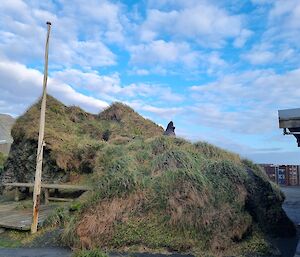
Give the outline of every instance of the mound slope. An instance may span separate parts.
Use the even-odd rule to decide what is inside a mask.
[[[202,142],[193,144],[180,139],[164,137],[158,137],[150,139],[139,139],[124,145],[106,145],[98,156],[93,175],[95,193],[88,202],[83,203],[80,210],[68,225],[64,236],[72,247],[89,248],[100,247],[110,249],[139,249],[140,245],[147,249],[160,249],[164,248],[173,251],[186,251],[194,253],[231,254],[236,253],[263,252],[267,253],[271,249],[263,237],[267,234],[279,235],[284,233],[292,235],[295,231],[293,225],[288,219],[281,207],[284,197],[280,191],[275,185],[270,183],[259,167],[248,161],[242,160],[236,155]]]
[[[98,248],[137,251],[141,249],[152,251],[166,250],[171,251],[189,252],[203,256],[257,254],[271,254],[271,248],[266,239],[267,235],[293,235],[296,230],[281,208],[284,196],[276,185],[270,183],[260,168],[247,160],[243,160],[237,155],[202,142],[193,144],[181,139],[161,136],[164,130],[150,121],[146,120],[127,106],[117,103],[97,115],[87,113],[77,107],[68,107],[49,96],[47,106],[45,139],[46,143],[43,179],[52,181],[69,181],[72,173],[81,174],[86,173],[94,190],[90,196],[73,204],[70,208],[71,212],[67,214],[57,213],[55,224],[60,224],[64,228],[63,241],[73,248]],[[32,181],[34,174],[39,115],[39,104],[35,104],[17,120],[12,131],[14,142],[0,180],[25,182]]]
[[[134,138],[141,136],[146,138],[155,136],[163,133],[163,128],[150,121],[145,119],[129,107],[119,103],[115,103],[98,115],[90,114],[75,106],[68,107],[51,96],[47,96],[47,103],[45,133],[45,142],[46,144],[44,156],[43,181],[69,181],[71,173],[91,173],[93,169],[96,153],[102,147],[105,142],[118,144],[128,142]],[[28,109],[25,114],[17,119],[12,129],[12,134],[14,141],[8,159],[4,168],[4,172],[0,178],[2,182],[28,182],[33,181],[35,168],[36,151],[39,125],[40,105],[40,101]]]

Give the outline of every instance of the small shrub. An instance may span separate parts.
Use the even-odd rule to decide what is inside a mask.
[[[70,211],[74,212],[75,211],[79,211],[82,207],[83,204],[79,201],[74,201],[76,202],[71,203],[69,209]]]
[[[57,208],[49,215],[45,221],[44,220],[45,225],[54,226],[59,226],[64,225],[65,222],[69,220],[69,213],[67,209],[63,207],[58,207],[60,208]]]

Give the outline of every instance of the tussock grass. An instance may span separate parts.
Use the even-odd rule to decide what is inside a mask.
[[[238,256],[247,248],[263,252],[269,246],[265,243],[264,234],[276,231],[292,231],[294,227],[290,224],[281,207],[284,198],[279,189],[269,182],[260,168],[248,160],[243,160],[237,155],[204,142],[192,143],[182,139],[162,136],[163,129],[152,122],[143,118],[129,107],[117,102],[98,115],[89,114],[77,107],[67,107],[50,96],[47,106],[45,139],[46,143],[44,173],[49,175],[63,171],[64,177],[69,176],[69,180],[79,181],[75,174],[88,174],[86,179],[95,190],[71,205],[67,213],[63,210],[57,210],[49,219],[50,226],[60,226],[64,228],[62,238],[63,242],[73,248],[82,249],[126,249],[141,246],[151,250],[164,249],[171,251],[198,253],[215,256],[220,256],[236,248]],[[26,113],[17,120],[13,128],[14,144],[6,165],[8,171],[17,172],[16,176],[28,180],[28,175],[34,172],[29,164],[35,162],[35,147],[38,128],[39,106],[34,104]],[[93,256],[94,252],[83,251],[80,256]],[[278,229],[278,223],[284,224]],[[25,159],[27,165],[22,165]]]
[[[48,226],[56,227],[59,226],[64,226],[65,222],[69,220],[70,216],[68,209],[69,208],[63,207],[56,207],[53,212],[48,216],[44,222],[45,225]]]
[[[193,144],[182,139],[161,136],[149,139],[138,138],[122,145],[106,144],[97,155],[93,176],[95,190],[93,195],[82,207],[78,212],[76,220],[71,226],[77,237],[77,243],[71,246],[90,249],[99,246],[104,249],[123,249],[130,246],[134,247],[141,245],[151,249],[165,249],[176,251],[223,253],[232,248],[243,250],[237,246],[247,238],[247,242],[254,247],[258,246],[257,240],[261,240],[262,247],[269,246],[262,237],[254,237],[252,242],[251,234],[256,223],[247,207],[247,200],[251,197],[247,184],[255,183],[247,171],[251,169],[264,183],[265,179],[258,167],[249,161],[241,160],[239,156],[205,143],[199,143]],[[270,190],[268,193],[277,199],[278,195]],[[255,227],[255,231],[261,230]]]

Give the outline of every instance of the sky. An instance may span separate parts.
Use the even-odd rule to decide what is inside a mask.
[[[18,117],[41,96],[44,64],[44,52],[46,33],[46,21],[52,21],[50,41],[48,92],[67,105],[77,105],[90,113],[98,113],[115,101],[124,102],[144,116],[165,127],[171,119],[176,127],[176,135],[192,141],[205,141],[237,153],[258,163],[300,164],[300,151],[293,136],[283,136],[278,126],[278,109],[300,108],[300,0],[146,0],[142,1],[76,0],[71,1],[63,0],[10,0],[0,2],[0,112]]]

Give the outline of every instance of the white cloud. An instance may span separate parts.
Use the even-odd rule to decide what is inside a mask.
[[[119,74],[115,73],[110,75],[101,75],[96,71],[84,72],[80,70],[72,69],[60,70],[62,71],[53,72],[52,75],[55,79],[68,84],[72,85],[72,87],[79,89],[87,89],[98,94],[104,93],[105,94],[110,94],[108,93],[115,94],[121,91]]]
[[[5,56],[13,60],[26,62],[27,61],[41,63],[43,54],[46,31],[45,21],[49,20],[53,23],[50,41],[50,58],[53,66],[68,67],[79,65],[87,68],[92,67],[110,66],[116,64],[116,55],[107,47],[106,42],[119,42],[123,41],[123,28],[119,19],[122,15],[121,6],[105,1],[90,1],[88,5],[83,1],[61,1],[59,11],[54,7],[48,9],[42,9],[47,7],[35,3],[20,1],[8,1],[0,3],[0,45],[0,53]]]
[[[62,3],[63,9],[62,14],[73,18],[74,22],[76,22],[76,17],[80,17],[81,25],[79,25],[81,30],[85,31],[89,35],[97,35],[103,36],[106,41],[111,42],[116,42],[120,43],[124,40],[122,20],[123,19],[127,20],[123,12],[121,4],[115,2],[103,0],[91,0],[87,5],[86,1],[82,0],[69,1],[63,0]]]
[[[296,69],[280,75],[275,73],[271,70],[259,70],[237,74],[228,75],[218,81],[208,84],[190,87],[195,99],[197,104],[190,109],[197,114],[197,118],[201,124],[221,129],[225,128],[234,132],[255,134],[262,133],[268,133],[278,129],[277,109],[292,108],[299,106],[300,89],[295,81],[300,81],[300,69]]]
[[[142,69],[134,68],[131,72],[134,74],[142,76],[145,76],[150,74],[150,71],[145,69]]]
[[[155,115],[168,120],[172,119],[177,115],[183,112],[184,110],[184,108],[180,107],[160,107],[154,106],[150,104],[146,104],[141,102],[142,101],[130,101],[132,102],[127,102],[125,103],[137,110],[144,112],[149,112]]]
[[[183,100],[184,96],[177,94],[172,91],[170,87],[158,85],[140,83],[138,84],[131,84],[125,87],[123,87],[121,92],[127,96],[132,97],[136,97],[137,95],[148,98],[149,97],[155,97],[162,100],[169,102],[179,102]]]
[[[137,45],[129,47],[129,50],[131,54],[131,62],[134,64],[150,65],[161,64],[172,64],[180,62],[188,66],[195,66],[197,59],[197,52],[192,51],[188,44],[186,43],[167,42],[163,40],[156,40],[158,41],[153,41],[149,43]]]
[[[108,106],[108,103],[95,97],[80,93],[76,89],[81,91],[85,88],[91,90],[103,92],[95,95],[101,96],[102,100],[106,93],[110,93],[110,100],[126,99],[131,98],[136,99],[145,97],[146,101],[136,100],[129,102],[131,106],[141,111],[152,113],[160,117],[170,118],[184,110],[179,107],[159,107],[146,103],[148,99],[152,100],[152,97],[158,98],[168,102],[182,101],[182,96],[173,93],[169,87],[165,87],[145,84],[131,84],[125,87],[121,87],[118,75],[114,74],[111,76],[102,76],[96,73],[86,73],[76,70],[66,70],[54,73],[48,79],[48,93],[52,95],[67,105],[76,105],[81,107],[87,111],[94,113],[98,113],[104,108]],[[22,64],[6,60],[0,60],[0,86],[1,90],[0,99],[0,113],[8,113],[12,115],[17,116],[23,113],[27,109],[29,105],[35,102],[42,93],[42,88],[43,74],[37,70],[29,68]]]
[[[70,64],[74,64],[79,65],[83,67],[91,67],[108,66],[116,64],[116,57],[102,42],[98,41],[99,42],[93,41],[73,41],[75,42],[71,42],[70,46],[73,50],[70,62]],[[54,53],[55,49],[53,49]]]
[[[179,107],[174,107],[170,108],[170,107],[161,108],[149,105],[143,105],[141,109],[145,111],[147,111],[158,115],[167,119],[171,119],[176,115],[183,111],[183,108]]]
[[[257,65],[270,63],[274,61],[275,55],[273,52],[266,50],[252,50],[252,51],[244,55],[243,57],[247,60],[252,64]]]
[[[52,73],[53,78],[62,83],[66,83],[79,90],[82,89],[88,90],[92,94],[111,101],[116,101],[117,99],[136,98],[144,98],[155,97],[159,99],[174,102],[182,101],[183,97],[173,92],[170,87],[166,86],[152,84],[142,83],[132,83],[128,85],[121,85],[121,81],[119,75],[116,73],[108,75],[101,75],[96,71],[84,72],[80,70],[70,69],[60,71]]]
[[[205,67],[206,69],[206,73],[210,75],[217,73],[223,70],[227,65],[226,61],[223,59],[222,58],[218,52],[212,52],[206,55],[203,55],[202,54],[200,63],[202,63],[204,69]]]
[[[267,27],[263,34],[262,41],[271,44],[275,45],[275,47],[282,45],[287,46],[298,50],[298,57],[299,55],[299,46],[298,42],[300,38],[300,2],[297,0],[290,0],[288,1],[273,1],[267,14]]]
[[[254,65],[270,65],[280,63],[282,63],[282,65],[287,64],[292,64],[299,63],[299,59],[298,61],[297,55],[294,49],[289,47],[290,46],[282,46],[274,45],[269,43],[265,43],[254,45],[250,51],[242,55],[242,57]]]
[[[0,89],[1,87],[0,101],[4,102],[5,104],[0,105],[0,113],[10,113],[14,115],[18,115],[20,114],[41,95],[42,88],[43,74],[36,70],[28,68],[20,63],[2,60],[0,63]],[[109,104],[93,97],[87,96],[75,91],[70,85],[58,81],[50,77],[48,81],[48,92],[55,97],[67,104],[78,105],[91,112],[97,113]]]
[[[246,39],[245,30],[243,30],[243,21],[241,16],[229,14],[226,10],[215,5],[213,5],[207,2],[199,1],[191,5],[181,4],[179,9],[170,8],[170,10],[149,9],[147,13],[147,18],[141,26],[139,30],[141,39],[147,41],[151,41],[159,39],[167,34],[173,38],[178,38],[191,39],[200,44],[210,47],[219,47],[225,44],[225,39],[229,38],[244,37],[244,42]],[[173,2],[169,5],[174,6]],[[179,3],[176,2],[175,5]]]
[[[290,28],[300,28],[300,4],[298,0],[290,0],[288,1],[276,1],[274,2],[274,6],[270,12],[270,16],[269,14],[271,20],[278,21],[278,19],[281,19],[282,24],[280,24]]]
[[[207,73],[211,75],[224,69],[227,65],[226,61],[221,56],[220,52],[214,51],[205,53],[195,50],[193,50],[189,44],[185,42],[177,42],[171,41],[167,42],[163,40],[157,40],[137,45],[130,46],[129,49],[131,56],[130,62],[135,65],[133,71],[142,71],[142,75],[154,74],[158,74],[162,75],[171,74],[193,73],[193,71]]]
[[[242,29],[239,35],[234,41],[234,46],[240,48],[244,46],[246,42],[254,33],[253,31],[246,29]]]

